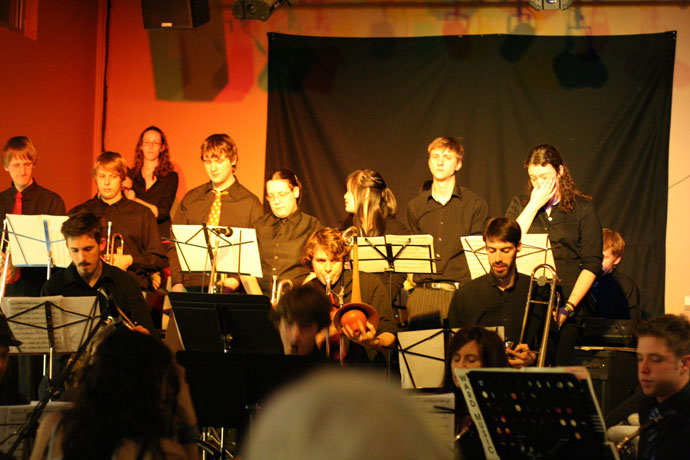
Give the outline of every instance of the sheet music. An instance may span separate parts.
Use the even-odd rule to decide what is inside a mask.
[[[37,401],[33,401],[28,405],[5,406],[0,406],[0,440],[5,440],[0,446],[0,450],[5,452],[12,446],[15,441],[17,436],[14,432],[20,429],[27,420],[37,405]],[[39,420],[39,424],[47,414],[59,411],[65,410],[72,406],[73,403],[56,401],[54,402],[48,402]],[[20,444],[17,448],[14,453],[15,458],[23,458],[23,444]]]
[[[49,262],[47,250],[45,226],[47,225],[50,244],[52,264],[59,267],[67,267],[71,262],[64,238],[60,231],[62,223],[67,220],[68,216],[32,215],[20,215],[8,214],[8,233],[13,265],[19,267],[46,267]]]
[[[516,258],[516,264],[518,272],[531,276],[535,266],[546,263],[555,268],[555,264],[548,234],[526,234],[522,235],[521,248],[518,252]],[[481,235],[473,235],[469,236],[462,236],[461,240],[472,279],[478,278],[490,272],[490,266],[486,250],[486,246]],[[539,273],[535,275],[543,274],[548,278],[549,272],[544,271],[544,273]]]
[[[388,261],[371,246],[375,246],[382,254],[386,255],[386,244],[391,244],[392,255],[397,257],[394,263],[394,269],[396,273],[436,273],[435,261],[431,260],[433,256],[433,235],[386,235],[375,237],[357,237],[360,271],[372,273],[380,273],[388,270]]]
[[[216,268],[218,273],[238,273],[238,261],[241,257],[241,273],[247,275],[263,278],[255,230],[251,228],[238,228],[232,227],[233,233],[230,237],[210,235],[213,245],[218,237],[219,245]],[[201,225],[173,225],[172,230],[178,257],[182,270],[190,272],[211,272],[211,265],[203,231]],[[208,227],[212,228],[226,228],[224,227]]]
[[[445,393],[443,394],[410,394],[411,397],[420,408],[422,416],[430,428],[441,444],[447,446],[449,454],[448,458],[453,460],[455,447],[455,411],[456,403],[454,393]]]
[[[2,299],[3,312],[9,318],[8,323],[16,339],[22,342],[21,347],[10,347],[11,353],[46,353],[51,347],[47,331],[46,307],[43,305],[36,307],[47,300],[59,305],[60,297],[55,297],[36,298],[28,297],[11,297]],[[65,347],[65,329],[55,329],[53,332],[55,351]],[[60,310],[52,308],[52,322],[54,327],[62,324],[63,317]],[[13,319],[14,315],[20,315]]]
[[[47,297],[6,297],[2,299],[2,311],[9,318],[8,324],[16,339],[22,341],[22,346],[9,348],[12,353],[47,353],[50,347],[50,342],[47,329],[46,306],[41,304],[48,302],[55,304],[50,306],[53,326],[54,348],[55,353],[70,353],[76,351],[83,340],[95,325],[98,319],[99,312],[97,307],[93,311],[93,306],[98,304],[95,297],[74,297],[51,296]],[[84,321],[84,316],[96,316],[96,318]]]
[[[417,331],[402,331],[398,333],[398,340],[403,350],[412,352],[424,356],[419,356],[398,351],[402,388],[436,388],[441,387],[444,375],[444,339],[441,328]],[[414,378],[414,386],[411,379]],[[428,357],[438,358],[433,359]]]

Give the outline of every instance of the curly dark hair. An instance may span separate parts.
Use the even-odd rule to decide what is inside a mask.
[[[565,163],[561,155],[555,147],[547,144],[542,144],[531,149],[523,164],[526,170],[531,165],[543,166],[550,165],[558,172],[560,167],[563,167],[559,180],[560,206],[563,211],[568,213],[574,210],[576,198],[580,197],[591,200],[591,196],[585,194],[577,189],[568,168]],[[526,205],[533,188],[532,183],[528,179],[527,192],[527,198],[524,202]]]
[[[349,258],[349,247],[343,238],[342,233],[336,229],[329,227],[324,227],[314,232],[306,242],[303,250],[302,263],[308,270],[313,270],[312,262],[318,245],[329,257],[335,260],[339,260],[345,263]]]
[[[162,130],[155,126],[149,126],[140,133],[135,150],[135,163],[132,172],[132,176],[135,177],[139,174],[143,166],[144,158],[142,148],[144,134],[149,131],[154,131],[160,134],[161,141],[161,148],[158,159],[158,165],[154,170],[153,175],[160,178],[165,177],[168,173],[173,171],[174,168],[170,160],[169,147],[167,138]]]
[[[127,330],[118,330],[107,336],[98,347],[91,362],[85,366],[76,389],[74,406],[66,412],[61,422],[64,435],[62,445],[65,459],[110,459],[112,454],[124,440],[131,440],[140,444],[143,450],[154,451],[159,450],[159,439],[166,437],[171,437],[175,428],[173,424],[180,385],[174,368],[172,355],[167,347],[151,336]]]

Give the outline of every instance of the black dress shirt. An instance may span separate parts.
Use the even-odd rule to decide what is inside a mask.
[[[116,267],[103,263],[103,269],[100,277],[93,287],[89,286],[78,273],[73,262],[66,269],[56,273],[44,284],[41,290],[41,296],[51,296],[60,295],[70,297],[79,297],[94,296],[98,297],[102,313],[107,307],[107,298],[100,290],[111,294],[116,305],[122,309],[127,316],[150,331],[155,333],[155,328],[151,318],[147,304],[143,297],[139,286],[130,275]]]
[[[61,216],[66,214],[65,204],[60,196],[53,192],[38,185],[34,178],[34,182],[22,191],[22,215],[50,215]],[[14,283],[7,285],[5,296],[37,296],[46,278],[47,268],[35,267],[20,268],[20,278]],[[16,191],[16,187],[12,186],[0,193],[0,222],[4,222],[6,215],[12,213]]]
[[[148,203],[155,205],[158,209],[158,217],[156,218],[159,229],[159,235],[164,238],[169,237],[171,224],[170,211],[176,196],[179,181],[178,174],[174,171],[170,171],[166,176],[158,177],[155,183],[147,190],[145,180],[140,172],[136,176],[131,169],[128,169],[128,175],[132,180],[132,188],[136,194],[136,197]]]
[[[649,423],[651,410],[656,407],[661,415],[661,420],[655,426],[642,431],[638,448],[638,460],[686,460],[690,451],[690,382],[683,389],[662,403],[658,403],[655,397],[644,397],[640,404],[640,425],[644,426]],[[658,436],[657,440],[649,444],[652,436]],[[655,429],[656,433],[652,434]]]
[[[596,279],[588,294],[583,301],[591,316],[598,317],[616,319],[641,319],[640,302],[640,295],[639,288],[633,280],[615,268],[612,272],[602,275]]]
[[[434,245],[435,255],[437,259],[436,266],[437,273],[432,275],[416,274],[413,279],[417,284],[425,282],[436,281],[454,282],[459,281],[463,283],[471,280],[460,237],[475,234],[479,234],[483,231],[488,215],[488,206],[484,199],[456,182],[455,188],[449,201],[444,206],[433,199],[431,189],[424,191],[408,203],[407,211],[408,228],[415,234],[431,234],[434,238]]]
[[[549,216],[543,207],[535,217],[528,233],[548,233],[559,278],[562,280],[563,294],[563,303],[567,300],[581,271],[585,269],[597,276],[601,274],[603,239],[601,225],[592,201],[581,197],[577,197],[573,211],[567,213],[562,211],[561,207],[557,204],[552,207]],[[516,218],[520,215],[528,201],[527,197],[514,197],[507,211],[505,216]]]
[[[259,284],[264,294],[270,296],[273,283],[273,276],[277,276],[278,281],[286,279],[293,280],[308,273],[301,260],[304,246],[312,233],[322,227],[320,221],[316,218],[298,210],[286,218],[278,218],[272,213],[268,213],[257,220],[254,224],[256,232],[261,260],[263,278],[259,280]]]
[[[219,225],[228,227],[251,228],[253,223],[263,215],[263,208],[259,199],[247,189],[236,179],[234,183],[225,190],[229,193],[221,197],[221,211]],[[211,182],[207,182],[187,192],[183,198],[178,209],[173,218],[173,224],[180,225],[200,225],[208,220],[208,216],[215,196]],[[174,243],[170,244],[168,252],[170,262],[172,285],[183,283],[183,276]],[[184,285],[200,285],[201,276],[185,276]]]
[[[513,286],[502,291],[498,288],[498,284],[493,274],[489,273],[462,286],[454,293],[449,310],[449,322],[451,328],[474,326],[488,327],[493,326],[505,326],[505,339],[518,343],[523,321],[530,281],[529,276],[517,272]],[[540,333],[544,323],[544,306],[537,304],[532,304],[524,340],[533,350],[538,348],[540,340]],[[544,299],[545,295],[540,295],[538,300]]]
[[[153,213],[146,207],[123,196],[119,201],[111,205],[96,197],[70,210],[70,214],[82,211],[90,212],[99,217],[103,217],[106,222],[112,222],[111,235],[119,233],[124,237],[124,254],[132,255],[133,263],[128,267],[127,271],[137,282],[142,289],[150,289],[149,274],[160,271],[167,266],[167,258],[158,232],[158,228]]]

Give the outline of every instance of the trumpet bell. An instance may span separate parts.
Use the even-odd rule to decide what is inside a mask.
[[[341,332],[343,325],[348,325],[351,327],[357,323],[357,319],[363,318],[356,313],[362,314],[367,321],[372,324],[374,328],[377,328],[380,321],[379,313],[370,305],[362,303],[355,302],[353,303],[349,303],[337,310],[333,319],[333,324],[338,332]]]

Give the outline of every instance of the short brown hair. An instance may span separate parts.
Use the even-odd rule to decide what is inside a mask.
[[[491,240],[505,241],[511,243],[516,247],[520,244],[521,238],[521,228],[515,219],[510,217],[494,217],[488,221],[483,233],[483,238],[484,242]]]
[[[462,161],[464,156],[464,148],[462,142],[462,138],[446,137],[438,137],[429,144],[428,149],[428,153],[431,154],[435,150],[439,149],[444,150],[449,150],[453,152],[456,156],[459,161]]]
[[[626,244],[620,233],[607,228],[603,228],[603,251],[610,249],[613,255],[617,257],[622,257],[624,249]]]
[[[64,221],[61,227],[61,232],[66,239],[71,238],[76,238],[82,236],[86,236],[94,238],[98,244],[104,236],[104,232],[103,219],[91,213],[82,211],[70,215],[68,219]]]
[[[232,138],[226,134],[213,134],[205,139],[201,146],[201,155],[200,157],[202,161],[208,158],[215,158],[217,159],[228,158],[233,165],[233,171],[235,170],[238,159],[238,150],[236,145]]]
[[[9,139],[2,150],[2,158],[3,164],[6,168],[12,159],[16,158],[23,159],[27,159],[31,161],[35,164],[37,159],[37,151],[32,141],[27,136],[17,136]]]
[[[341,232],[331,227],[325,227],[314,232],[309,238],[305,244],[302,261],[303,265],[313,271],[312,263],[317,246],[324,250],[331,259],[340,260],[344,262],[348,259],[349,252],[349,248],[342,236]]]
[[[292,288],[281,297],[275,310],[272,311],[272,319],[277,327],[282,317],[289,322],[295,322],[301,326],[309,326],[315,323],[320,330],[331,323],[330,313],[332,305],[328,297],[324,294],[323,289],[319,290],[309,285]]]
[[[665,340],[669,348],[677,358],[690,354],[690,323],[686,317],[682,315],[678,315],[666,314],[666,315],[655,317],[645,321],[641,321],[637,326],[635,330],[635,335],[637,338],[650,336]]]
[[[122,181],[126,178],[127,170],[127,165],[126,161],[122,155],[116,152],[107,151],[98,156],[92,170],[93,176],[96,177],[98,167],[100,167],[108,171],[113,171],[117,173]]]

